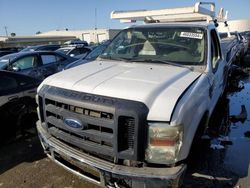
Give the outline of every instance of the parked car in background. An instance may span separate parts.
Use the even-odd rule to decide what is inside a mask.
[[[103,44],[96,46],[86,57],[82,57],[82,58],[69,64],[66,67],[65,65],[65,69],[73,68],[73,67],[90,62],[94,60],[100,55],[101,55],[108,45],[110,43],[103,43]]]
[[[9,51],[18,52],[22,50],[24,48],[22,47],[3,47],[5,48],[0,48],[0,51]]]
[[[36,51],[54,51],[60,48],[62,46],[58,45],[54,45],[55,44],[51,45],[42,45],[30,46],[26,48],[25,48],[19,52],[23,52]]]
[[[33,52],[23,52],[15,53],[4,56],[0,58],[0,68],[1,70],[5,70],[12,71],[31,76],[32,77],[42,80],[47,77],[61,70],[68,64],[76,60],[77,59],[56,52],[42,51],[35,51]]]
[[[6,47],[4,48],[0,48],[0,57],[4,56],[5,55],[12,54],[10,53],[15,53],[19,52],[22,48],[12,47]]]
[[[250,31],[246,31],[248,32],[244,32],[244,35],[248,42],[248,48],[250,48]]]
[[[67,55],[71,57],[80,58],[81,56],[85,57],[87,54],[91,52],[91,48],[87,47],[86,47],[83,45],[69,45],[71,46],[67,46],[57,49],[56,51],[63,54]]]
[[[13,53],[15,52],[12,51],[0,51],[0,57]]]
[[[81,45],[88,46],[88,42],[80,40],[81,39],[74,39],[76,40],[71,40],[64,43],[64,45]]]
[[[221,44],[223,48],[226,51],[223,53],[227,54],[225,57],[227,62],[234,62],[234,64],[238,65],[241,63],[241,59],[243,56],[245,52],[244,53],[245,49],[244,46],[243,39],[239,34],[238,32],[230,32],[230,36],[228,33],[219,33],[220,38],[221,40]],[[231,61],[230,58],[233,58]]]
[[[244,47],[244,54],[246,54],[248,50],[249,44],[248,45],[248,40],[245,35],[241,35]]]
[[[41,81],[30,77],[12,72],[6,71],[0,71],[0,120],[1,124],[0,139],[0,143],[5,135],[9,133],[14,134],[17,129],[22,128],[21,126],[23,121],[27,116],[27,115],[31,113],[35,113],[37,106],[35,102],[36,89]],[[5,126],[3,122],[8,122]]]
[[[240,55],[238,56],[242,57],[245,53],[245,46],[244,41],[242,36],[239,32],[235,31],[237,32],[230,32],[231,35],[236,36],[236,38],[237,38],[239,42],[239,46],[240,52],[239,51]]]

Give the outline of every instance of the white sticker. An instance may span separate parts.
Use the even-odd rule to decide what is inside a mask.
[[[186,32],[181,32],[180,37],[191,38],[198,39],[202,39],[203,38],[203,34],[201,33]]]

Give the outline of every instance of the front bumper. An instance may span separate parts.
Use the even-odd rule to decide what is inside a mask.
[[[177,187],[181,184],[186,167],[186,165],[180,165],[175,167],[167,168],[138,167],[130,167],[121,165],[117,165],[107,161],[91,156],[71,147],[57,139],[49,135],[44,129],[38,120],[37,125],[38,134],[42,145],[48,157],[54,161],[61,166],[81,177],[98,185],[106,187],[134,187],[138,188],[142,187],[146,188],[163,187]]]

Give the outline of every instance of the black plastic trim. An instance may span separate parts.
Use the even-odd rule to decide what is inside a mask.
[[[147,130],[147,121],[146,121],[149,110],[145,104],[141,102],[116,98],[97,95],[75,91],[44,85],[39,91],[38,95],[43,98],[43,107],[45,122],[47,125],[47,132],[51,131],[48,125],[52,121],[53,117],[52,116],[46,117],[46,110],[56,115],[54,119],[56,123],[55,127],[62,130],[63,122],[63,118],[67,117],[71,117],[81,121],[85,124],[91,124],[105,128],[112,129],[112,134],[104,133],[106,134],[95,134],[95,132],[90,132],[86,133],[86,130],[68,130],[76,134],[84,137],[92,137],[96,135],[101,142],[103,141],[108,142],[108,138],[110,138],[111,151],[107,152],[107,145],[100,147],[95,144],[91,144],[86,147],[83,143],[87,139],[74,139],[74,142],[83,142],[76,145],[86,151],[103,154],[104,153],[108,155],[112,158],[142,161],[144,158]],[[79,114],[59,107],[53,106],[53,104],[46,105],[45,100],[47,99],[52,100],[67,106],[72,105],[81,108],[113,114],[113,119],[105,119],[87,116],[83,114]],[[135,134],[127,139],[132,147],[126,148],[120,146],[121,142],[117,142],[123,138],[123,125],[119,125],[119,117],[127,117],[133,119],[134,125],[130,123],[130,126],[134,126],[134,129],[130,128],[127,132]],[[50,133],[56,137],[63,138],[60,131],[54,130]],[[71,142],[68,138],[67,142]]]

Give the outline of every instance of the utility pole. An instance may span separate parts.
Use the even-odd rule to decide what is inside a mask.
[[[7,26],[4,26],[5,31],[6,35],[7,38],[8,36]]]
[[[95,43],[96,43],[100,42],[98,41],[97,32],[97,8],[95,8]]]
[[[97,8],[95,8],[95,30],[97,30]]]

